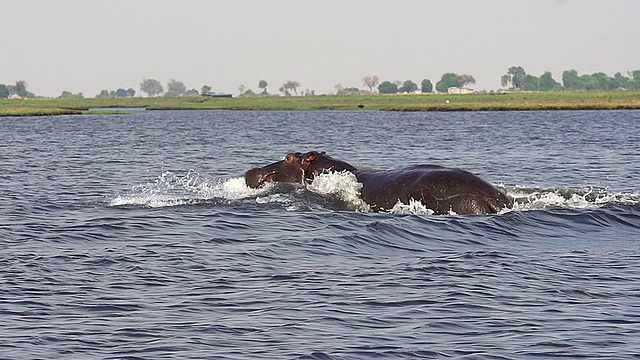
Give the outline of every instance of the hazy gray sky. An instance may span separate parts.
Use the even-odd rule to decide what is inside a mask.
[[[0,83],[13,84],[17,80],[25,80],[30,91],[42,96],[58,96],[64,90],[93,97],[103,89],[133,88],[139,93],[139,85],[143,78],[155,78],[165,85],[172,78],[198,90],[206,83],[215,91],[237,93],[240,84],[257,91],[258,80],[265,79],[272,94],[287,80],[296,80],[305,88],[321,93],[335,92],[335,84],[363,88],[362,79],[365,75],[378,75],[381,80],[412,80],[417,83],[427,77],[435,84],[445,72],[473,75],[477,79],[476,90],[500,88],[500,78],[510,66],[522,66],[528,73],[538,76],[548,69],[559,82],[563,70],[575,69],[581,74],[601,71],[610,75],[640,68],[640,0],[369,0],[198,0],[0,0],[0,21],[3,31],[0,37]]]

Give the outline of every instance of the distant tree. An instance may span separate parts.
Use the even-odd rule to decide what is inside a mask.
[[[343,88],[342,87],[337,91],[337,95],[359,95],[361,90],[355,87]]]
[[[421,92],[424,93],[429,93],[433,92],[433,86],[432,82],[428,79],[424,79],[421,83]]]
[[[521,90],[530,91],[538,91],[539,89],[539,78],[535,76],[527,74],[522,78],[520,88]]]
[[[200,94],[203,95],[210,93],[212,89],[212,87],[207,85],[203,85],[201,89]]]
[[[461,88],[468,84],[474,83],[476,82],[473,76],[464,74],[460,75],[453,73],[446,73],[442,75],[441,80],[436,83],[436,90],[439,92],[447,92],[448,88],[453,87]]]
[[[618,72],[614,75],[613,79],[615,83],[617,88],[621,88],[626,89],[628,88],[628,83],[630,79],[619,72]]]
[[[200,95],[198,91],[195,89],[190,89],[185,92],[185,96],[196,96]]]
[[[129,97],[134,97],[136,93],[136,91],[134,89],[130,88],[126,90],[126,96]]]
[[[18,95],[23,98],[35,98],[35,95],[26,89],[27,85],[25,81],[21,80],[16,82],[14,86],[8,86],[9,92]]]
[[[10,93],[9,94],[9,90],[7,86],[3,84],[0,84],[0,99],[4,99],[9,97]]]
[[[267,81],[263,80],[260,80],[258,86],[263,91],[261,92],[263,95],[267,95],[267,88],[268,84]]]
[[[140,85],[140,89],[141,91],[146,93],[150,96],[153,97],[157,95],[161,94],[164,92],[164,88],[162,86],[160,82],[154,79],[143,79],[143,81]]]
[[[178,96],[180,96],[184,95],[186,91],[186,87],[183,82],[175,80],[176,79],[171,79],[167,85],[167,92],[170,92]]]
[[[502,86],[506,86],[510,83],[514,89],[521,89],[524,78],[527,75],[524,69],[520,66],[511,66],[508,70],[506,75],[502,76],[501,80]]]
[[[394,83],[387,81],[383,81],[378,87],[378,92],[381,94],[394,94],[398,92],[398,85]]]
[[[255,92],[253,90],[249,89],[248,89],[238,95],[242,97],[247,97],[256,96]]]
[[[282,85],[279,89],[280,92],[285,96],[291,96],[290,92],[283,86]]]
[[[110,98],[110,95],[108,90],[102,90],[99,94],[94,97],[98,98]]]
[[[67,91],[63,91],[60,96],[57,97],[57,99],[71,99],[73,98],[73,94],[71,92]]]
[[[501,76],[501,86],[506,87],[508,87],[511,79],[509,75],[505,74],[506,75]]]
[[[238,88],[238,92],[239,94],[243,94],[246,90],[247,89],[246,86],[242,85],[241,84]]]
[[[294,94],[296,94],[297,96],[298,92],[297,89],[301,86],[299,82],[290,80],[283,84],[283,86],[287,91],[292,90],[293,90]]]
[[[618,87],[615,80],[609,76],[602,72],[596,72],[598,73],[593,73],[591,76],[596,80],[597,84],[597,89],[602,90],[612,90],[618,88]]]
[[[372,76],[365,76],[363,79],[363,84],[369,88],[369,92],[373,94],[374,90],[379,83],[379,77],[376,75]]]
[[[22,81],[16,81],[15,85],[11,88],[11,89],[13,93],[22,97],[24,98],[27,96],[24,96],[26,92],[26,85],[27,85],[25,81],[21,80]]]
[[[116,97],[121,98],[126,97],[127,95],[127,91],[125,89],[121,88],[120,88],[116,90],[115,95]]]
[[[60,99],[83,99],[84,97],[82,93],[74,94],[68,91],[63,91],[59,97],[57,98]]]
[[[559,83],[553,79],[551,72],[547,71],[539,78],[539,90],[544,91],[548,91],[552,90],[557,89],[560,87],[560,83]]]
[[[576,70],[566,70],[563,72],[562,79],[563,87],[567,90],[577,90],[582,89],[582,83],[578,74]]]
[[[462,74],[461,76],[460,74],[458,80],[460,84],[459,87],[463,87],[469,84],[475,84],[476,82],[475,78],[471,75]]]
[[[579,77],[579,78],[581,85],[579,86],[583,89],[588,90],[597,90],[598,88],[598,83],[597,79],[593,77],[594,76],[587,74],[585,74]]]
[[[455,79],[457,75],[453,73],[446,73],[442,75],[441,80],[436,83],[436,90],[439,92],[447,92],[448,87],[453,87],[457,86]]]
[[[626,83],[625,89],[635,90],[640,90],[640,70],[633,70],[627,72],[630,78]]]
[[[417,89],[418,91],[418,87],[413,81],[409,80],[406,80],[398,90],[399,92],[404,93],[411,93],[416,91]]]
[[[625,88],[627,89],[634,90],[640,90],[640,70],[633,70],[626,73],[631,77],[627,80]]]

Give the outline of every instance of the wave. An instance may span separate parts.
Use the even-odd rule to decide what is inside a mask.
[[[219,205],[240,203],[261,205],[268,204],[276,205],[289,211],[326,210],[348,210],[362,212],[371,212],[370,207],[359,196],[362,184],[358,182],[353,174],[345,172],[318,175],[310,185],[270,183],[259,189],[253,189],[246,186],[242,177],[224,179],[206,177],[191,169],[184,175],[177,175],[169,171],[164,172],[152,181],[134,186],[131,190],[123,194],[115,195],[109,202],[109,206],[134,207],[166,207],[186,205],[209,204]],[[537,188],[497,185],[515,200],[513,209],[506,209],[501,212],[564,209],[595,209],[609,205],[640,205],[640,193],[620,192],[610,192],[605,189],[592,187],[573,188],[569,187]],[[413,201],[408,204],[397,204],[388,212],[394,214],[432,214],[433,212],[417,201]]]
[[[636,205],[640,204],[640,193],[612,192],[602,188],[589,187],[579,188],[564,187],[544,188],[506,187],[502,186],[508,195],[514,199],[514,206],[512,210],[519,210],[523,211],[532,210],[563,209],[596,209],[608,205]]]

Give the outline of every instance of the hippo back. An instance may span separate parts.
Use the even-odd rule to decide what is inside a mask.
[[[472,173],[459,169],[454,169],[433,165],[417,165],[402,170],[384,171],[356,171],[356,176],[363,185],[362,192],[362,198],[376,210],[389,210],[399,201],[406,204],[412,199],[419,201],[436,214],[446,214],[453,212],[460,214],[484,214],[495,213],[506,207],[512,207],[512,201],[501,191]]]

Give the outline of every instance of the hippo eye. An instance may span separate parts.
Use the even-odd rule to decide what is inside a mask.
[[[294,159],[293,155],[289,154],[288,153],[285,157],[285,163],[289,164],[293,162],[294,160]]]

